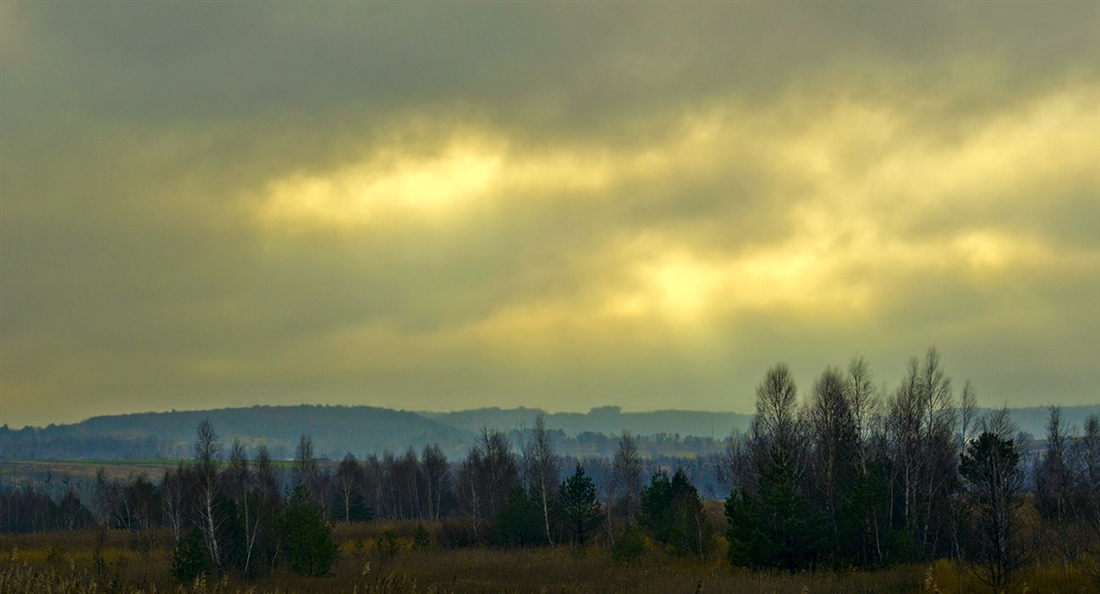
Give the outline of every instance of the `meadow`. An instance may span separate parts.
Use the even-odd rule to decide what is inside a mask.
[[[0,592],[7,594],[87,594],[103,592],[126,594],[179,592],[185,594],[348,594],[372,593],[493,594],[553,593],[590,594],[696,594],[706,592],[762,594],[861,593],[987,592],[954,563],[942,560],[930,565],[909,565],[874,571],[816,570],[796,573],[746,570],[730,567],[720,549],[708,558],[670,556],[650,541],[643,555],[627,564],[614,561],[606,542],[594,542],[584,547],[563,546],[510,549],[486,547],[450,549],[440,545],[444,526],[442,522],[378,521],[358,524],[337,524],[333,531],[341,553],[329,576],[313,578],[298,576],[279,569],[251,581],[229,573],[221,579],[203,577],[191,584],[179,584],[171,575],[171,542],[167,532],[140,533],[126,530],[56,532],[0,536]],[[1009,592],[1033,594],[1083,594],[1094,592],[1086,578],[1072,567],[1029,566]],[[414,545],[414,531],[423,524],[432,536],[430,545],[418,550]],[[396,534],[397,550],[382,546],[386,533]]]

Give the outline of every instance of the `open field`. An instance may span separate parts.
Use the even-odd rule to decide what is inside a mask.
[[[305,578],[278,570],[251,582],[233,576],[181,586],[170,575],[171,558],[167,533],[142,536],[124,531],[52,533],[0,536],[0,593],[13,594],[113,592],[123,594],[162,592],[263,594],[320,593],[328,594],[377,593],[494,594],[517,593],[661,594],[727,592],[760,594],[972,592],[976,594],[986,591],[965,580],[961,589],[956,566],[942,561],[930,566],[904,566],[874,572],[822,571],[800,573],[760,572],[732,569],[719,554],[707,560],[669,557],[650,543],[644,556],[630,564],[617,564],[602,545],[505,550],[485,547],[452,550],[439,547],[440,524],[425,524],[433,534],[433,546],[421,551],[411,549],[415,522],[378,522],[337,526],[335,533],[341,555],[329,577]],[[1028,568],[1013,593],[1089,594],[1088,581],[1071,569]],[[396,531],[402,547],[393,558],[382,554],[376,543],[386,530]]]
[[[165,468],[174,466],[177,461],[167,460],[78,460],[64,461],[48,460],[2,460],[0,464],[0,477],[15,484],[22,484],[26,483],[41,484],[48,474],[55,480],[60,480],[64,477],[75,479],[93,479],[99,470],[103,469],[108,479],[119,478],[124,479],[132,475],[144,473],[152,479],[159,478]]]
[[[103,470],[107,479],[127,479],[132,476],[144,474],[151,480],[159,480],[166,468],[175,468],[179,461],[175,460],[6,460],[0,460],[0,480],[15,484],[44,485],[48,476],[56,483],[67,477],[76,481],[94,479],[99,470]],[[290,468],[294,462],[285,460],[272,460],[272,464],[277,467]],[[323,461],[320,465],[335,465],[335,462]],[[228,462],[220,461],[223,465]]]

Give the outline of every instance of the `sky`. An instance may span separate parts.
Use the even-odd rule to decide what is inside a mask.
[[[4,1],[0,6],[0,425],[76,422],[96,414],[298,403],[359,404],[416,410],[525,406],[572,412],[610,404],[632,411],[674,408],[751,412],[755,387],[773,364],[788,363],[804,396],[822,370],[865,356],[888,395],[910,359],[934,345],[956,386],[972,380],[982,406],[1100,403],[1100,4],[1090,2],[460,3],[89,3]]]

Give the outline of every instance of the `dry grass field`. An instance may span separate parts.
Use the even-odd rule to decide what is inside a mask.
[[[722,592],[756,594],[801,594],[920,593],[987,592],[960,574],[955,564],[943,561],[927,566],[908,566],[873,572],[821,571],[794,574],[733,570],[719,554],[708,560],[670,557],[650,544],[642,557],[627,565],[614,562],[606,548],[597,544],[581,549],[569,547],[506,550],[484,547],[452,550],[438,547],[441,525],[426,525],[433,534],[433,545],[424,550],[413,550],[412,537],[416,522],[380,522],[337,526],[336,533],[341,555],[329,577],[304,578],[279,570],[252,582],[233,576],[180,585],[171,577],[169,544],[165,534],[143,537],[122,531],[54,533],[0,536],[0,591],[4,594],[178,593],[193,594],[359,594],[363,593],[514,594],[687,594]],[[1087,580],[1071,568],[1032,568],[1024,572],[1014,591],[1023,594],[1095,594]],[[387,529],[397,533],[400,550],[392,557],[381,554],[377,542]]]
[[[12,484],[43,484],[47,475],[52,476],[54,481],[59,481],[66,477],[75,480],[92,480],[101,469],[107,479],[125,479],[134,475],[144,474],[151,479],[159,479],[165,468],[174,464],[163,460],[142,460],[124,461],[114,460],[98,461],[94,460],[88,461],[79,460],[69,461],[43,460],[2,460],[0,464],[0,476]]]

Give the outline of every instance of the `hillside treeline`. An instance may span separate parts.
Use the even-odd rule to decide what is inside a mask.
[[[912,361],[894,391],[885,395],[862,358],[843,369],[825,369],[801,400],[789,370],[783,364],[768,370],[756,391],[756,414],[749,430],[730,436],[722,455],[706,463],[660,466],[640,454],[636,438],[624,431],[610,459],[567,459],[559,453],[542,417],[520,434],[483,428],[464,458],[450,461],[438,445],[358,459],[349,453],[337,464],[320,463],[308,435],[301,435],[292,465],[279,465],[262,444],[250,455],[238,439],[224,451],[211,422],[199,423],[192,460],[167,469],[155,482],[142,476],[113,481],[100,474],[90,494],[81,495],[72,487],[52,496],[35,488],[7,486],[0,495],[0,530],[11,532],[99,527],[170,538],[181,573],[235,571],[251,575],[291,561],[288,550],[328,558],[324,522],[366,522],[378,517],[440,522],[436,543],[424,531],[417,546],[540,546],[600,540],[625,562],[638,556],[650,541],[672,554],[708,557],[723,549],[734,566],[799,570],[818,568],[873,568],[939,559],[954,559],[994,587],[1003,587],[1023,565],[1034,562],[1076,565],[1100,584],[1100,416],[1091,415],[1081,427],[1066,426],[1057,407],[1050,408],[1044,450],[1031,454],[1006,410],[980,413],[969,382],[957,394],[934,349]],[[697,484],[709,472],[725,485],[724,523],[707,513]]]

